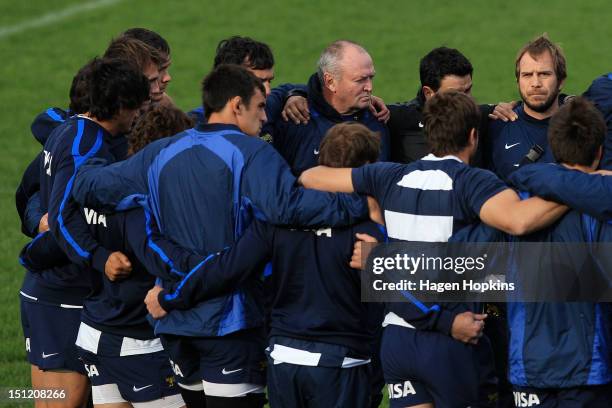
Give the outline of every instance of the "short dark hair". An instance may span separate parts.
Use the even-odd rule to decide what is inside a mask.
[[[149,80],[139,71],[135,70],[134,66],[123,60],[102,58],[95,60],[92,64],[89,79],[89,111],[92,116],[100,120],[110,120],[122,109],[136,109],[149,99]]]
[[[363,125],[356,122],[344,122],[333,126],[327,132],[320,145],[319,160],[319,164],[331,167],[339,168],[344,167],[358,167],[368,163],[377,162],[380,152],[380,136]]]
[[[241,97],[244,104],[249,106],[251,98],[255,95],[256,90],[261,91],[265,96],[265,89],[260,79],[258,78],[242,66],[231,64],[222,64],[213,69],[204,79],[202,83],[202,100],[206,118],[208,119],[212,113],[219,112],[225,107],[229,100],[237,96]]]
[[[556,44],[549,39],[546,33],[544,33],[526,44],[519,50],[515,62],[515,75],[517,80],[519,79],[520,71],[520,62],[523,56],[527,53],[532,57],[536,57],[542,55],[548,51],[550,54],[552,59],[556,77],[559,82],[563,81],[567,76],[566,60],[562,49]]]
[[[231,64],[242,65],[252,69],[259,70],[271,69],[274,65],[274,58],[270,47],[266,44],[252,39],[248,37],[233,36],[219,42],[216,51],[214,62],[214,67],[224,64]]]
[[[158,50],[135,38],[134,38],[123,35],[112,40],[104,54],[104,58],[124,60],[133,65],[139,72],[144,72],[151,63],[156,66],[160,66],[165,60],[159,52]]]
[[[137,39],[154,48],[166,55],[166,57],[170,55],[170,47],[168,43],[162,36],[155,32],[151,30],[144,28],[131,28],[127,30],[121,35]]]
[[[473,68],[470,62],[462,53],[455,49],[444,47],[439,47],[432,50],[421,59],[419,68],[421,85],[430,87],[433,91],[437,92],[440,87],[441,82],[444,77],[448,75],[453,75],[461,77],[468,75],[472,76],[473,72]]]
[[[589,166],[593,164],[604,141],[606,133],[606,124],[600,111],[589,101],[583,97],[574,97],[570,102],[563,105],[551,118],[548,129],[548,142],[556,162],[574,165],[580,165]]]
[[[452,154],[456,154],[469,145],[469,136],[472,129],[478,130],[480,119],[480,111],[474,100],[470,96],[454,91],[437,93],[426,103],[423,113],[425,135],[432,153],[438,156]]]
[[[69,93],[69,97],[70,101],[69,108],[72,113],[79,114],[86,113],[89,109],[89,77],[93,67],[98,59],[99,58],[94,58],[81,68],[74,77],[71,86]]]
[[[143,114],[138,119],[132,130],[128,136],[128,155],[133,155],[149,143],[159,139],[177,134],[194,126],[193,120],[181,110],[175,107],[158,104],[152,106]]]

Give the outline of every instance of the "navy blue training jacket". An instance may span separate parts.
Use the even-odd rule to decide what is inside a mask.
[[[367,222],[344,228],[326,228],[310,230],[279,228],[256,220],[230,249],[207,259],[194,257],[187,260],[194,268],[192,276],[179,282],[174,288],[160,292],[159,299],[164,310],[188,309],[198,302],[230,290],[245,280],[260,266],[271,260],[273,272],[268,287],[271,298],[270,335],[341,345],[353,351],[357,355],[369,357],[374,333],[382,321],[382,305],[361,302],[361,287],[359,271],[349,267],[348,263],[353,250],[356,233],[367,233],[383,242],[385,238],[374,222]]]
[[[510,302],[507,308],[510,335],[509,348],[509,379],[514,385],[542,388],[563,388],[612,383],[612,308],[606,303],[572,302],[564,303]],[[460,231],[453,237],[455,241],[488,242],[507,241],[509,245],[520,242],[567,242],[567,260],[545,259],[539,261],[541,278],[553,283],[559,276],[559,265],[572,266],[572,244],[588,242],[610,242],[612,238],[612,227],[576,211],[571,211],[550,227],[523,237],[512,237],[483,224],[472,226]],[[609,269],[612,265],[602,265]]]
[[[40,209],[42,213],[48,212],[50,231],[38,235],[29,245],[33,254],[39,253],[38,248],[51,248],[56,244],[72,263],[61,270],[50,270],[37,274],[35,278],[30,274],[26,275],[23,288],[38,293],[36,297],[49,295],[49,302],[58,303],[80,304],[79,300],[89,289],[91,285],[90,266],[102,272],[110,252],[93,238],[79,207],[71,196],[76,171],[88,158],[97,157],[113,162],[115,158],[108,148],[113,137],[103,128],[91,120],[75,116],[68,119],[52,131],[45,144],[43,152],[43,160],[39,175],[40,179]],[[32,258],[39,264],[44,264],[46,260]]]
[[[291,121],[275,120],[270,122],[263,127],[262,134],[271,134],[273,145],[286,160],[294,174],[298,177],[303,171],[318,165],[319,146],[327,131],[336,124],[348,121],[353,121],[361,123],[373,131],[378,132],[381,138],[381,153],[379,157],[379,161],[386,161],[390,158],[389,149],[390,144],[388,130],[385,124],[377,120],[368,109],[364,109],[352,115],[341,115],[324,99],[317,74],[313,74],[309,80],[307,88],[310,113],[310,121],[306,124],[297,125]],[[268,98],[267,112],[274,112],[275,117],[279,116],[284,106],[285,99],[275,98]]]
[[[98,161],[83,166],[77,175],[73,195],[83,205],[109,211],[127,209],[139,204],[144,206],[157,223],[161,232],[183,247],[204,254],[217,252],[234,243],[255,216],[275,224],[288,225],[348,225],[367,214],[365,201],[357,196],[326,193],[295,187],[295,179],[284,161],[271,146],[258,138],[245,135],[234,125],[210,124],[199,126],[172,137],[153,142],[128,160],[105,167]],[[243,285],[231,294],[207,301],[188,311],[172,313],[157,323],[155,332],[191,336],[221,336],[238,330],[260,326],[263,321],[262,310],[256,299],[261,288],[256,279]],[[173,257],[160,251],[170,264],[174,265]],[[180,272],[190,273],[176,266]]]
[[[612,72],[595,79],[587,90],[583,95],[585,97],[592,101],[602,114],[607,124],[607,133],[604,145],[604,152],[600,166],[602,169],[612,169]]]
[[[539,120],[528,115],[524,110],[525,105],[521,104],[513,109],[519,118],[513,122],[504,122],[500,120],[490,121],[489,130],[488,162],[490,169],[506,182],[509,176],[522,165],[521,161],[534,145],[540,146],[544,151],[537,161],[539,163],[549,163],[554,162],[554,158],[548,146],[547,133],[550,118]]]

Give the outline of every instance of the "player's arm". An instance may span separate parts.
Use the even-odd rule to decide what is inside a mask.
[[[328,226],[350,225],[358,220],[366,219],[368,212],[367,200],[357,195],[334,194],[297,187],[295,178],[286,163],[270,145],[263,145],[261,149],[252,157],[242,177],[243,194],[250,199],[256,209],[263,214],[266,220],[275,225]],[[263,178],[267,178],[266,183],[262,183]]]
[[[307,89],[305,85],[293,84],[284,84],[272,89],[266,100],[266,113],[268,120],[263,131],[267,130],[267,126],[273,126],[277,121],[282,120],[287,121],[290,119],[296,123],[307,123],[310,117],[307,99]]]
[[[98,134],[95,136],[85,137],[81,140],[75,139],[70,150],[66,146],[54,155],[52,171],[54,175],[53,183],[50,194],[48,210],[48,220],[51,233],[61,249],[72,262],[82,267],[92,267],[104,273],[106,263],[112,253],[94,240],[83,215],[77,203],[72,199],[71,192],[74,181],[74,174],[84,159],[97,155],[102,142],[102,135]]]
[[[48,230],[47,218],[45,217],[46,213],[41,210],[40,203],[40,195],[38,191],[29,198],[23,214],[22,231],[26,232],[28,236],[34,237],[39,233],[44,232],[44,230]]]
[[[255,221],[233,246],[219,253],[201,257],[199,263],[193,267],[183,279],[170,290],[154,291],[157,299],[149,299],[150,302],[156,302],[166,312],[176,309],[185,310],[193,307],[198,303],[232,291],[255,273],[261,272],[263,264],[271,257],[274,232],[273,227],[259,221]]]
[[[40,170],[42,157],[42,153],[37,155],[25,170],[15,195],[16,207],[22,223],[22,232],[26,235],[32,238],[39,234],[38,228],[41,218],[45,212],[40,209],[40,199],[39,195],[40,185]]]
[[[56,241],[53,235],[48,230],[37,235],[31,242],[24,246],[19,255],[19,262],[27,269],[32,272],[40,272],[44,270],[65,265],[70,263],[70,259],[66,255]]]
[[[612,219],[612,177],[585,173],[575,170],[568,169],[560,165],[535,163],[520,168],[509,175],[510,182],[520,190],[529,192],[545,199],[563,203],[576,210],[587,213],[599,219]]]
[[[303,187],[323,191],[334,192],[353,193],[354,191],[351,175],[352,169],[350,168],[334,168],[323,166],[317,166],[304,171],[300,176],[298,181]]]
[[[533,197],[526,200],[521,200],[517,194],[511,188],[500,192],[489,199],[482,206],[479,215],[480,219],[486,224],[512,235],[523,235],[543,228],[553,223],[567,211],[568,207],[551,201],[547,201],[537,197]]]
[[[203,257],[194,251],[184,248],[160,233],[152,215],[142,207],[125,212],[125,225],[124,232],[127,251],[134,254],[149,273],[166,281],[177,281],[186,276],[188,272],[202,261]]]
[[[72,193],[75,200],[83,206],[106,212],[120,211],[137,207],[148,193],[147,172],[154,155],[159,149],[159,144],[155,144],[158,148],[150,149],[151,145],[126,160],[108,165],[106,160],[98,158],[91,159],[81,165],[77,172]]]

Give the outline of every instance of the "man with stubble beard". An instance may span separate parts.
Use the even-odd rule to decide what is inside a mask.
[[[501,178],[507,181],[508,175],[522,165],[538,162],[555,162],[547,142],[547,131],[550,117],[559,109],[559,94],[566,77],[566,61],[561,49],[549,39],[546,35],[542,35],[523,46],[517,55],[515,73],[522,102],[514,110],[518,116],[517,120],[510,122],[497,121],[491,122],[490,129],[491,144],[490,149],[490,157],[491,169]]]

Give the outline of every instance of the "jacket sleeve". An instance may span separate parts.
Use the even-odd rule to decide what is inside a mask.
[[[600,220],[608,220],[612,218],[612,176],[593,175],[569,169],[559,165],[535,163],[527,166],[523,166],[509,175],[510,182],[521,191],[525,191],[545,199],[563,203],[574,209],[588,214]]]
[[[163,309],[169,311],[176,309],[188,309],[203,301],[233,290],[255,273],[261,272],[263,265],[272,255],[274,227],[259,221],[254,221],[236,243],[231,247],[219,253],[213,254],[200,258],[200,262],[178,283],[172,291],[165,290],[160,292],[158,299]]]
[[[38,233],[40,221],[44,214],[40,207],[40,196],[39,192],[35,192],[28,200],[24,212],[22,223],[22,231],[27,235],[31,237],[35,237]]]
[[[149,273],[166,281],[177,281],[186,276],[185,271],[191,270],[202,260],[202,256],[193,251],[182,247],[160,233],[152,216],[144,209],[139,208],[131,210],[126,213],[125,232],[128,251],[135,255]]]
[[[71,198],[71,193],[74,183],[74,176],[78,168],[85,160],[98,154],[102,146],[102,135],[99,131],[95,137],[84,134],[82,141],[80,137],[76,137],[69,152],[67,148],[56,153],[52,163],[54,178],[50,193],[48,212],[49,228],[59,246],[72,262],[81,267],[87,267],[92,266],[96,269],[103,272],[106,261],[111,252],[102,246],[94,239],[76,202]]]
[[[70,260],[59,246],[54,237],[49,231],[47,231],[39,234],[21,250],[19,257],[20,263],[27,269],[32,272],[40,272],[44,270],[69,264]]]
[[[25,170],[20,183],[17,189],[15,197],[17,210],[22,223],[22,232],[26,235],[33,238],[38,234],[38,224],[44,212],[40,210],[40,196],[34,197],[34,195],[37,195],[40,189],[40,170],[42,154],[38,154],[28,166]]]
[[[108,165],[105,159],[90,159],[80,167],[76,175],[73,192],[74,199],[83,206],[91,207],[103,212],[120,211],[137,207],[148,193],[147,170],[152,159],[151,152],[145,152],[146,148],[126,160]]]
[[[346,226],[367,218],[368,210],[366,198],[355,194],[336,194],[307,189],[296,186],[296,180],[287,164],[271,145],[264,144],[250,160],[243,172],[242,179],[243,192],[259,212],[263,213],[265,220],[275,225],[326,226]]]
[[[291,92],[297,91],[306,95],[306,85],[290,84],[284,84],[272,89],[271,93],[266,97],[266,111],[267,121],[262,130],[262,134],[269,134],[274,135],[274,129],[277,122],[282,120],[281,114],[283,110],[289,94]]]
[[[391,153],[391,141],[390,134],[389,130],[387,126],[383,126],[380,131],[381,141],[381,149],[379,157],[379,161],[383,161],[385,162],[390,161]]]

